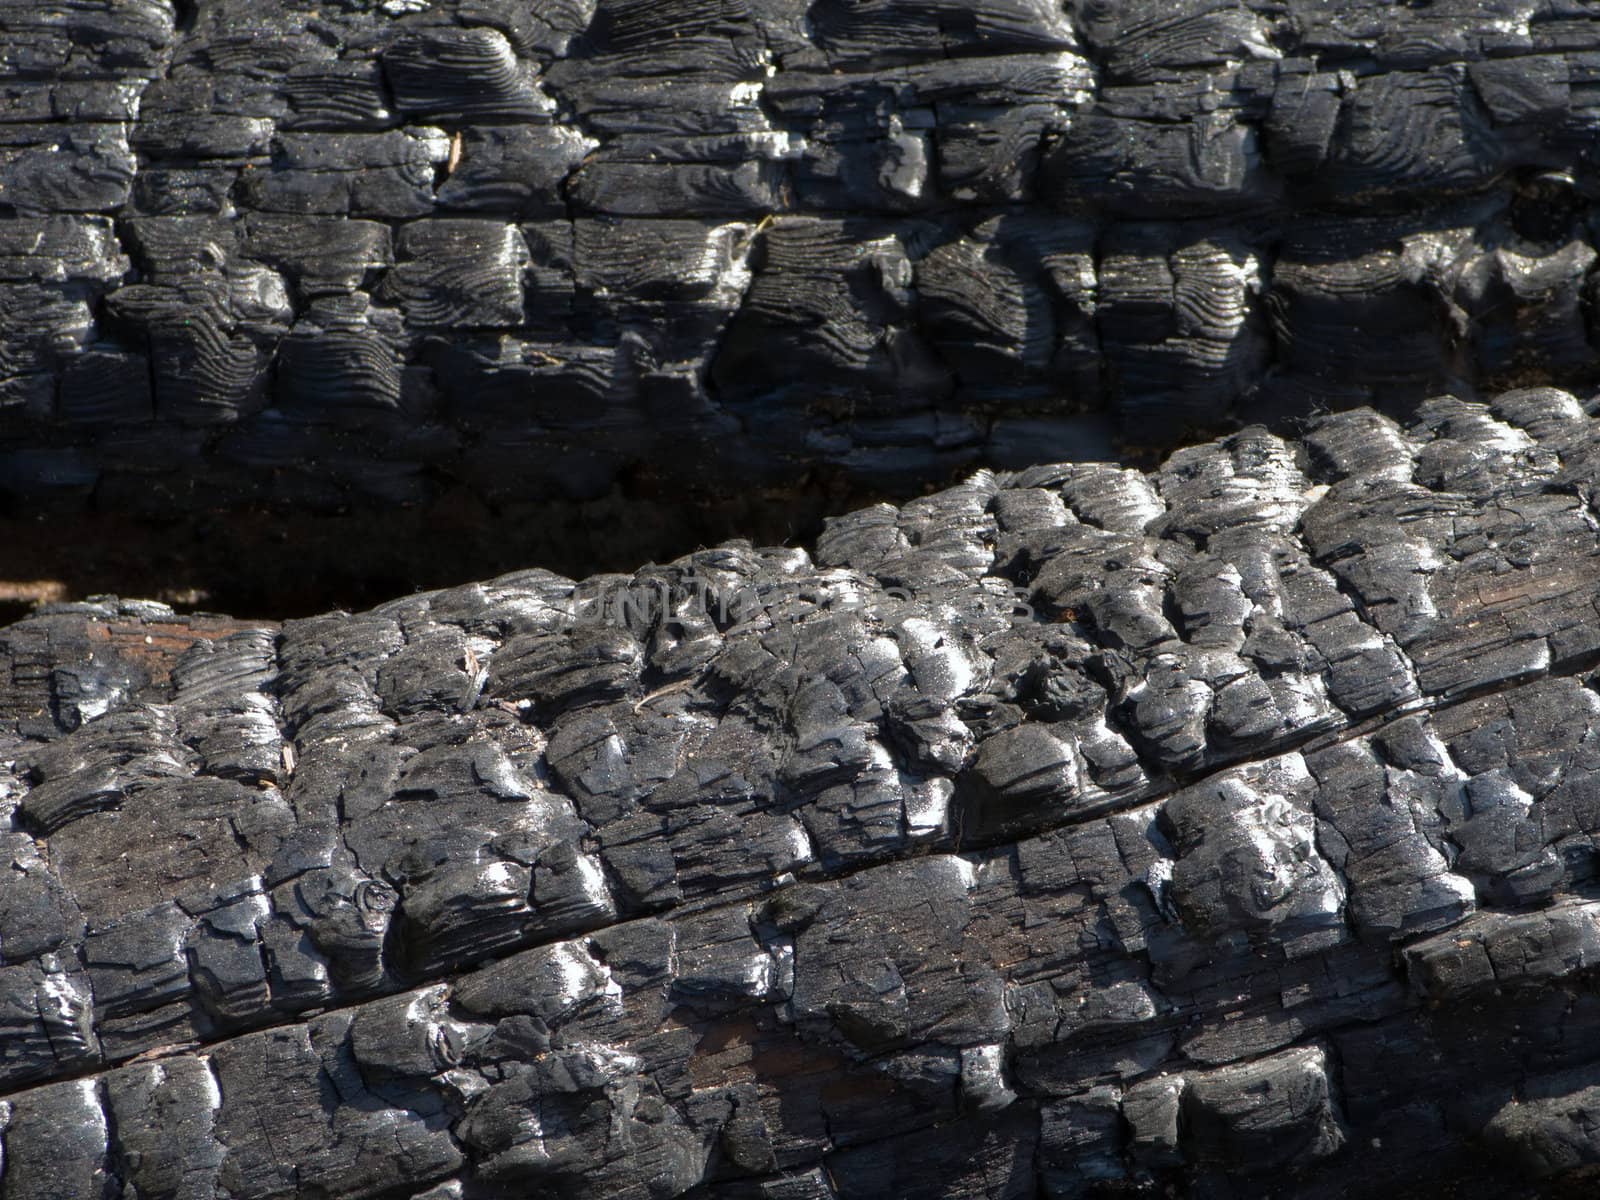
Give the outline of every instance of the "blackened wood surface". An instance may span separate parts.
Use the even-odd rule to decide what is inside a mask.
[[[1593,157],[1600,102],[1600,27],[1577,1],[1052,3],[1047,0],[480,0],[290,3],[273,0],[9,0],[0,6],[0,491],[21,513],[78,509],[166,518],[263,502],[302,512],[431,503],[446,492],[489,505],[575,505],[627,492],[643,512],[777,487],[819,496],[823,483],[904,494],[965,469],[1104,456],[1111,436],[1160,445],[1238,414],[1287,414],[1537,382],[1578,383],[1592,376]],[[694,531],[656,530],[657,544],[692,545]]]
[[[1082,463],[974,476],[957,488],[833,521],[812,554],[734,544],[629,575],[574,582],[540,570],[277,627],[112,601],[44,610],[0,637],[0,1149],[0,1197],[640,1197],[1537,1196],[1594,1168],[1600,1086],[1600,694],[1600,428],[1569,393],[1533,388],[1482,403],[1435,399],[1406,428],[1366,409],[1325,418],[1299,443],[1254,430],[1177,453],[1152,474]]]

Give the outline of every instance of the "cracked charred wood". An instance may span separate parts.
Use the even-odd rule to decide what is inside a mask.
[[[0,492],[22,513],[74,505],[159,518],[266,501],[300,512],[426,504],[453,487],[484,503],[570,505],[656,486],[679,498],[748,495],[751,487],[905,489],[988,465],[1104,456],[1114,426],[1138,444],[1174,445],[1189,429],[1368,403],[1403,408],[1431,394],[1592,381],[1600,26],[1576,0],[1101,3],[1096,0],[613,0],[288,3],[277,0],[22,0],[0,4]]]
[[[835,519],[813,552],[729,544],[658,567],[575,582],[541,570],[275,626],[110,600],[49,608],[0,632],[0,1070],[0,1197],[649,1197],[1536,1196],[1600,1163],[1600,675],[1600,424],[1569,393],[1540,387],[1482,402],[1432,398],[1409,427],[1368,409],[1326,416],[1298,443],[1256,428],[1176,453],[1152,473],[1086,463],[977,474],[953,489]],[[489,98],[446,93],[450,105],[524,103],[513,74]]]

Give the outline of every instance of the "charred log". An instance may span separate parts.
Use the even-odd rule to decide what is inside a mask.
[[[245,606],[340,569],[340,550],[381,541],[364,515],[417,514],[397,541],[457,546],[453,579],[538,560],[581,574],[674,555],[735,533],[814,536],[820,515],[993,467],[1113,456],[1112,441],[1169,447],[1199,430],[1371,403],[1402,415],[1441,391],[1476,400],[1507,386],[1594,383],[1596,25],[1583,6],[1541,3],[1048,3],[1043,0],[814,0],[294,3],[259,0],[77,0],[0,6],[0,511],[17,578],[64,577],[78,593],[98,587],[198,588]],[[193,547],[172,569],[94,568],[128,522],[143,521],[144,558]],[[366,575],[436,584],[423,557],[367,552]],[[441,535],[463,508],[498,519],[501,547]],[[290,564],[255,532],[263,512],[293,515],[278,531],[312,556]],[[61,511],[94,515],[35,538],[28,522]],[[364,594],[352,579],[296,607]]]
[[[632,574],[574,581],[539,570],[276,627],[112,601],[49,608],[0,632],[0,777],[10,869],[0,879],[0,1196],[12,1197],[969,1196],[1532,1196],[1593,1171],[1600,1059],[1597,759],[1600,432],[1569,393],[1533,388],[1482,403],[1435,398],[1408,427],[1366,409],[1325,418],[1300,442],[1253,429],[1175,454],[1152,474],[1086,463],[977,474],[956,488],[832,521],[812,553],[734,543]]]

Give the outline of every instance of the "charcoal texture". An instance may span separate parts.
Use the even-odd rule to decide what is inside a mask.
[[[1254,428],[1176,453],[1151,474],[1093,463],[976,474],[955,488],[833,520],[813,552],[733,543],[631,574],[572,581],[541,570],[275,626],[112,600],[53,607],[0,631],[0,808],[11,869],[0,875],[0,1197],[648,1197],[1535,1196],[1593,1170],[1600,1077],[1600,424],[1569,392],[1536,387],[1481,403],[1438,396],[1407,427],[1368,409],[1326,416],[1299,442]],[[512,106],[527,96],[510,75],[491,94],[450,92],[439,104]]]
[[[830,480],[881,494],[988,466],[1104,456],[1111,436],[1162,447],[1229,420],[1374,404],[1400,411],[1441,390],[1474,400],[1507,386],[1593,382],[1600,26],[1578,0],[1441,0],[1435,3],[1028,0],[386,0],[73,0],[0,3],[0,500],[23,513],[75,507],[158,518],[264,502],[303,512],[429,504],[452,489],[485,504],[578,505],[618,493],[716,496]]]

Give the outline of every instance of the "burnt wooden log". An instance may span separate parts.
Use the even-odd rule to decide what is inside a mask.
[[[956,488],[834,520],[812,552],[733,543],[635,573],[573,581],[539,570],[276,626],[108,600],[49,608],[0,631],[0,802],[9,867],[0,878],[0,1197],[647,1197],[1534,1196],[1593,1173],[1600,1074],[1600,519],[1600,426],[1569,393],[1543,388],[1425,402],[1409,427],[1367,409],[1324,417],[1298,442],[1254,428],[1176,453],[1151,474],[1096,463],[977,473]],[[451,104],[524,104],[513,76],[491,98],[452,96]]]
[[[1368,403],[1403,409],[1430,395],[1594,382],[1595,133],[1600,117],[1600,27],[1576,1],[1054,3],[1049,0],[576,0],[533,6],[496,0],[291,3],[274,0],[78,0],[45,7],[19,0],[0,10],[0,492],[18,513],[78,508],[167,519],[264,502],[298,513],[427,505],[452,489],[478,503],[562,510],[617,494],[725,499],[762,487],[904,491],[975,468],[1107,456],[1112,437],[1170,447],[1198,428]]]

